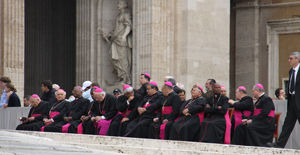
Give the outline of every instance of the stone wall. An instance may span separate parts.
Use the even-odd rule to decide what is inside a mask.
[[[1,0],[0,3],[0,48],[0,76],[5,76],[9,77],[16,88],[18,90],[17,95],[22,98],[24,93],[24,30],[25,26],[24,9],[24,0]]]

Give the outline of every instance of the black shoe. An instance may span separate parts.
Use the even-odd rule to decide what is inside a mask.
[[[281,147],[275,143],[273,143],[267,142],[267,146],[277,148],[283,148]]]

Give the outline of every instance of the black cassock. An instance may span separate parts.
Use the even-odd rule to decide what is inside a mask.
[[[17,126],[16,130],[25,130],[36,131],[40,131],[40,128],[44,125],[43,120],[43,119],[47,117],[47,115],[50,103],[49,105],[49,103],[45,101],[41,101],[37,107],[32,107],[29,112],[28,117],[28,118],[33,117],[35,117],[35,120],[30,122],[24,123],[21,124]]]
[[[206,98],[201,97],[197,98],[191,99],[182,104],[180,108],[180,117],[173,125],[171,129],[170,138],[168,139],[173,140],[196,141],[199,141],[199,133],[201,124],[204,119],[204,108],[207,102]],[[183,115],[182,111],[186,109],[188,109],[188,110],[191,115],[187,116]]]
[[[232,115],[231,124],[232,124],[231,131],[231,137],[233,136],[235,128],[242,123],[242,119],[248,119],[252,117],[253,109],[253,101],[252,97],[248,96],[244,96],[246,97],[241,98],[239,102],[235,102],[233,105],[234,110]]]
[[[160,121],[151,123],[149,127],[149,133],[148,138],[159,139],[169,139],[170,131],[172,126],[175,122],[176,120],[179,116],[179,112],[181,101],[181,100],[178,94],[174,91],[167,95],[169,96],[164,97],[164,100],[160,103],[162,104],[162,108],[159,111],[156,118],[159,118],[159,120]],[[164,124],[162,124],[162,121],[165,119],[169,120]]]
[[[129,137],[148,138],[148,134],[149,126],[153,121],[153,120],[156,116],[158,111],[161,107],[162,106],[161,103],[163,101],[164,97],[162,93],[160,92],[158,92],[152,96],[146,95],[143,100],[139,106],[140,107],[146,108],[146,112],[145,112],[141,115],[139,115],[133,120],[128,124],[125,133],[127,133],[123,136]]]
[[[138,105],[140,104],[142,100],[142,96],[140,94],[136,93],[134,93],[134,99],[129,102],[127,100],[129,99],[124,95],[123,95],[118,98],[118,102],[117,104],[119,112],[121,112],[121,118],[120,115],[116,116],[118,117],[114,119],[110,126],[111,134],[113,136],[123,136],[125,133],[126,128],[130,121],[128,121],[121,123],[122,118],[131,118],[128,120],[130,120],[134,119],[137,115],[138,114],[137,109]]]
[[[222,95],[214,95],[208,98],[207,99],[207,104],[210,105],[210,108],[205,107],[204,110],[206,114],[210,114],[203,121],[201,125],[199,137],[199,141],[201,142],[218,143],[230,143],[230,128],[229,131],[229,136],[228,133],[226,139],[225,136],[225,130],[231,127],[226,126],[226,120],[225,116],[227,113],[229,106],[228,99],[226,96]],[[218,109],[218,105],[219,106],[223,107],[220,109]],[[229,142],[224,140],[228,140],[229,137]]]
[[[147,87],[148,83],[145,84],[140,87],[141,88],[137,90],[135,89],[134,88],[134,93],[137,93],[141,95],[142,97],[142,98],[146,96],[147,94]]]
[[[64,100],[62,100],[62,101],[54,103],[48,110],[48,116],[45,118],[49,119],[53,119],[54,122],[58,122],[63,121],[63,116],[68,112],[68,108],[69,102]],[[43,123],[43,128],[42,126],[41,131],[44,131],[45,126],[48,126],[44,124]],[[48,124],[49,125],[52,123]]]
[[[96,134],[94,123],[95,122],[90,121],[92,120],[90,119],[87,121],[82,123],[83,133],[84,134]],[[90,117],[102,116],[100,107],[100,103],[97,101],[92,101],[90,107],[91,107],[90,112]]]
[[[87,125],[87,123],[90,119],[92,115],[92,114],[91,110],[93,105],[95,102],[96,101],[94,101],[90,102],[90,103],[86,109],[86,111],[84,115],[82,116],[89,117],[89,120],[88,120],[84,122],[80,121],[82,122],[77,126],[77,133],[79,134],[83,134],[85,129],[86,129]]]
[[[57,132],[62,132],[67,133],[65,132],[72,133],[77,133],[77,127],[80,123],[81,122],[80,118],[85,112],[90,102],[89,100],[82,97],[76,99],[70,103],[67,103],[68,110],[62,118],[62,121],[60,121],[54,122],[48,125],[44,128],[44,131]],[[72,121],[68,122],[70,123],[64,121],[63,118],[66,117],[72,117]]]
[[[274,109],[275,111],[274,105],[272,99],[268,96],[264,94],[255,102],[253,115],[252,119],[252,123],[251,123],[247,125],[240,124],[236,129],[234,135],[233,134],[232,144],[244,145],[255,146],[265,146],[267,142],[272,142],[275,129],[275,128]]]
[[[118,113],[117,105],[117,101],[118,102],[116,97],[110,94],[106,94],[106,95],[103,101],[99,104],[94,104],[92,108],[92,117],[100,116],[104,116],[106,118],[97,122],[94,122],[94,126],[96,127],[96,134],[101,135],[110,135],[112,134],[112,130],[110,128],[111,123],[115,118],[120,117]]]

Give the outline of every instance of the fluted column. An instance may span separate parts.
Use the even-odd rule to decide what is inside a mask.
[[[24,0],[0,0],[1,17],[0,22],[1,33],[0,38],[1,38],[0,45],[1,45],[0,52],[0,76],[6,76],[10,78],[17,89],[17,93],[20,98],[22,98],[24,94],[24,36],[25,21],[24,14],[25,16],[24,9],[25,5],[24,4]]]

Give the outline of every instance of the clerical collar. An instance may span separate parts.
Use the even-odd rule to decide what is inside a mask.
[[[264,92],[263,94],[258,97],[260,98],[266,94]]]
[[[214,97],[218,97],[222,95],[220,94],[218,95],[214,95]]]
[[[292,68],[296,71],[298,71],[299,67],[299,62],[298,65],[294,68]]]

